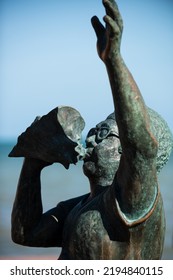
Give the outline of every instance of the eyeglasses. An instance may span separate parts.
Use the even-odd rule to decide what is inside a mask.
[[[109,137],[113,136],[119,139],[119,135],[116,133],[111,131],[110,127],[108,125],[104,124],[104,125],[99,126],[101,127],[97,127],[93,128],[88,132],[87,137],[88,138],[95,135],[96,137],[96,141],[101,141],[106,138]]]

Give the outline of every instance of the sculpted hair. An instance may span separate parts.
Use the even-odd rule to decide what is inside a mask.
[[[156,139],[158,143],[158,148],[156,164],[156,166],[158,174],[167,162],[168,161],[170,156],[173,149],[173,136],[166,122],[157,112],[152,109],[148,107],[148,111],[151,123],[151,130]],[[115,113],[111,113],[107,118],[108,119],[116,120],[115,119]]]

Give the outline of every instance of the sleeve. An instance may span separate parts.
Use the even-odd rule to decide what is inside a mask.
[[[119,202],[118,198],[118,194],[116,193],[115,186],[114,185],[110,186],[104,198],[106,201],[105,205],[107,205],[109,209],[106,210],[110,213],[112,212],[113,216],[117,219],[117,218],[127,227],[131,227],[135,226],[144,222],[151,216],[155,209],[159,201],[160,197],[160,192],[158,188],[156,186],[156,191],[155,198],[153,201],[153,203],[141,214],[143,215],[138,215],[138,213],[132,217],[128,218],[128,213],[124,213],[121,208]]]

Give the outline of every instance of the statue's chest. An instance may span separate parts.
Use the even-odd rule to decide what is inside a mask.
[[[68,248],[70,253],[74,258],[79,259],[109,259],[111,253],[112,247],[112,243],[104,226],[100,212],[96,210],[90,210],[80,214],[74,222],[73,227],[71,227],[71,232],[69,237],[69,241]]]
[[[74,207],[68,216],[64,226],[63,239],[63,247],[65,251],[70,259],[95,259],[99,260],[104,259],[117,259],[119,254],[124,254],[128,239],[129,238],[128,233],[122,226],[122,224],[116,216],[111,205],[111,203],[107,203],[101,196],[88,203],[84,204],[80,203]]]

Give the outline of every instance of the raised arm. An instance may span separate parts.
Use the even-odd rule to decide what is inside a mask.
[[[123,28],[123,22],[116,3],[112,0],[103,0],[106,12],[104,19],[106,27],[101,24],[97,17],[92,17],[92,24],[95,30],[98,39],[97,44],[98,54],[105,64],[108,74],[112,91],[115,110],[116,121],[118,126],[120,139],[123,151],[119,168],[117,174],[117,179],[119,187],[119,201],[123,211],[134,217],[134,213],[138,212],[138,216],[143,215],[146,210],[148,210],[153,203],[156,197],[156,187],[157,183],[156,174],[156,167],[155,163],[157,151],[157,143],[150,130],[150,122],[146,107],[140,92],[131,74],[123,61],[120,51],[120,47]]]

